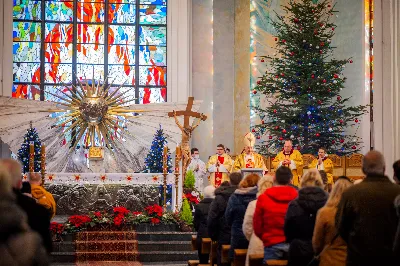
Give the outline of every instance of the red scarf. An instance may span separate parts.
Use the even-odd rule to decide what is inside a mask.
[[[294,148],[293,147],[289,153],[286,153],[284,149],[282,150],[284,155],[286,156],[289,155],[289,156],[294,152]]]

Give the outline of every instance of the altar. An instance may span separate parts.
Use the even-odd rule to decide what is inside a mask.
[[[53,196],[57,205],[57,215],[66,215],[85,214],[91,211],[112,211],[113,208],[122,206],[132,211],[143,211],[145,207],[155,204],[164,205],[164,200],[163,195],[164,177],[162,174],[142,173],[107,173],[103,174],[95,173],[52,173],[46,175],[44,186]],[[168,210],[175,210],[176,200],[175,175],[168,173],[166,183],[166,206]],[[178,182],[178,191],[182,186]]]

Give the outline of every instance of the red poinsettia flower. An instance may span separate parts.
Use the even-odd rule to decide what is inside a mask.
[[[121,215],[116,215],[118,216],[114,217],[114,225],[119,226],[123,223],[124,219],[125,218]]]
[[[152,218],[151,221],[152,224],[159,224],[160,223],[160,219],[156,218]]]
[[[101,212],[94,212],[94,216],[98,217],[96,218],[101,218]]]
[[[78,228],[87,223],[89,223],[91,222],[91,218],[89,216],[85,215],[74,215],[70,217],[68,219],[71,224]]]
[[[141,215],[142,213],[143,212],[138,212],[136,211],[131,213],[133,213],[133,215],[138,216],[136,215]]]
[[[129,213],[130,211],[124,207],[114,207],[113,212],[114,210],[114,213],[125,215]]]

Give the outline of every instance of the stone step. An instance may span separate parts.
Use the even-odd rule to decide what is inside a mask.
[[[137,251],[138,247],[138,241],[136,240],[125,240],[121,241],[119,240],[115,241],[76,241],[76,251],[79,252],[94,252],[96,251],[101,252],[99,251],[106,252],[130,252]]]
[[[94,251],[90,252],[76,252],[76,260],[77,262],[88,261],[138,261],[139,254],[137,251],[127,252],[109,251],[105,252],[103,251],[99,251],[95,252]]]
[[[50,262],[53,263],[75,263],[76,258],[75,256],[75,252],[52,252],[50,258]]]
[[[71,241],[64,241],[60,242],[53,242],[53,252],[75,252],[75,242]]]
[[[189,241],[141,241],[138,243],[138,247],[139,253],[141,253],[145,251],[192,251],[191,248],[191,242]]]
[[[76,237],[76,240],[81,241],[117,241],[132,240],[136,240],[137,233],[134,231],[87,231],[83,232],[79,232]]]
[[[191,236],[196,233],[190,232],[138,232],[137,234],[137,238],[136,238],[139,242],[139,243],[143,241],[191,241]]]
[[[142,251],[144,252],[140,252],[139,259],[139,261],[144,262],[142,263],[149,262],[180,262],[190,260],[198,259],[198,255],[197,252],[189,251]]]

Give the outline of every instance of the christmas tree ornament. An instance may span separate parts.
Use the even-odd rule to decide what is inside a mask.
[[[355,122],[358,123],[360,121],[357,119],[355,119]]]

